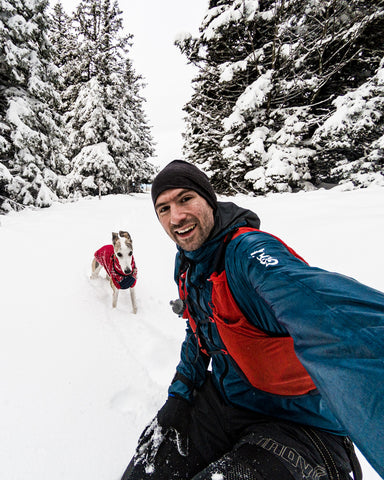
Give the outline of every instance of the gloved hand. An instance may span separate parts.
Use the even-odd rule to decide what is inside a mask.
[[[191,406],[189,402],[179,397],[170,396],[157,414],[158,423],[162,428],[164,432],[173,429],[176,434],[176,439],[178,450],[181,455],[187,455],[188,445],[188,430],[190,419],[190,414]]]

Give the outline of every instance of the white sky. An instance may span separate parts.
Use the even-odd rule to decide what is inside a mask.
[[[189,101],[192,92],[191,81],[197,70],[187,63],[186,57],[182,55],[174,44],[174,40],[179,33],[183,32],[198,33],[198,29],[205,13],[208,9],[208,0],[129,0],[119,0],[119,6],[123,13],[124,32],[134,34],[130,58],[137,73],[143,76],[147,87],[140,92],[147,100],[145,108],[156,144],[156,157],[153,162],[160,165],[164,165],[175,158],[181,158],[181,151],[182,141],[181,134],[184,128],[182,107]],[[60,0],[68,13],[72,12],[78,4],[78,0]],[[55,0],[51,0],[51,5],[56,4]]]

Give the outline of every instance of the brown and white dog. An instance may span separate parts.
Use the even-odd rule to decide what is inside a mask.
[[[97,278],[101,269],[104,268],[107,273],[113,293],[112,300],[112,307],[115,308],[117,304],[119,289],[130,289],[130,293],[133,311],[136,314],[137,308],[135,292],[135,287],[137,275],[137,270],[133,255],[132,240],[128,232],[119,230],[119,234],[112,232],[112,245],[105,245],[95,252],[92,264],[92,270],[91,279]]]

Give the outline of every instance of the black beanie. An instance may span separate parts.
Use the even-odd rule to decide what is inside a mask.
[[[157,198],[160,194],[169,189],[182,188],[194,190],[205,199],[215,211],[217,207],[217,202],[216,195],[212,187],[206,174],[204,173],[194,165],[182,160],[174,160],[161,170],[155,178],[152,185],[151,192],[153,203],[155,206]]]

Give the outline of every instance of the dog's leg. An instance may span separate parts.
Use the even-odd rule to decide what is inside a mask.
[[[137,312],[136,296],[135,291],[135,287],[131,287],[130,290],[131,301],[132,303],[133,313],[136,314]]]
[[[113,291],[112,302],[112,307],[115,308],[116,308],[117,304],[118,296],[119,295],[119,291],[115,286],[111,278],[110,280],[110,284]]]
[[[102,268],[102,265],[97,262],[96,258],[93,258],[91,269],[92,269],[92,273],[90,277],[92,279],[93,279],[97,278],[99,273]]]

